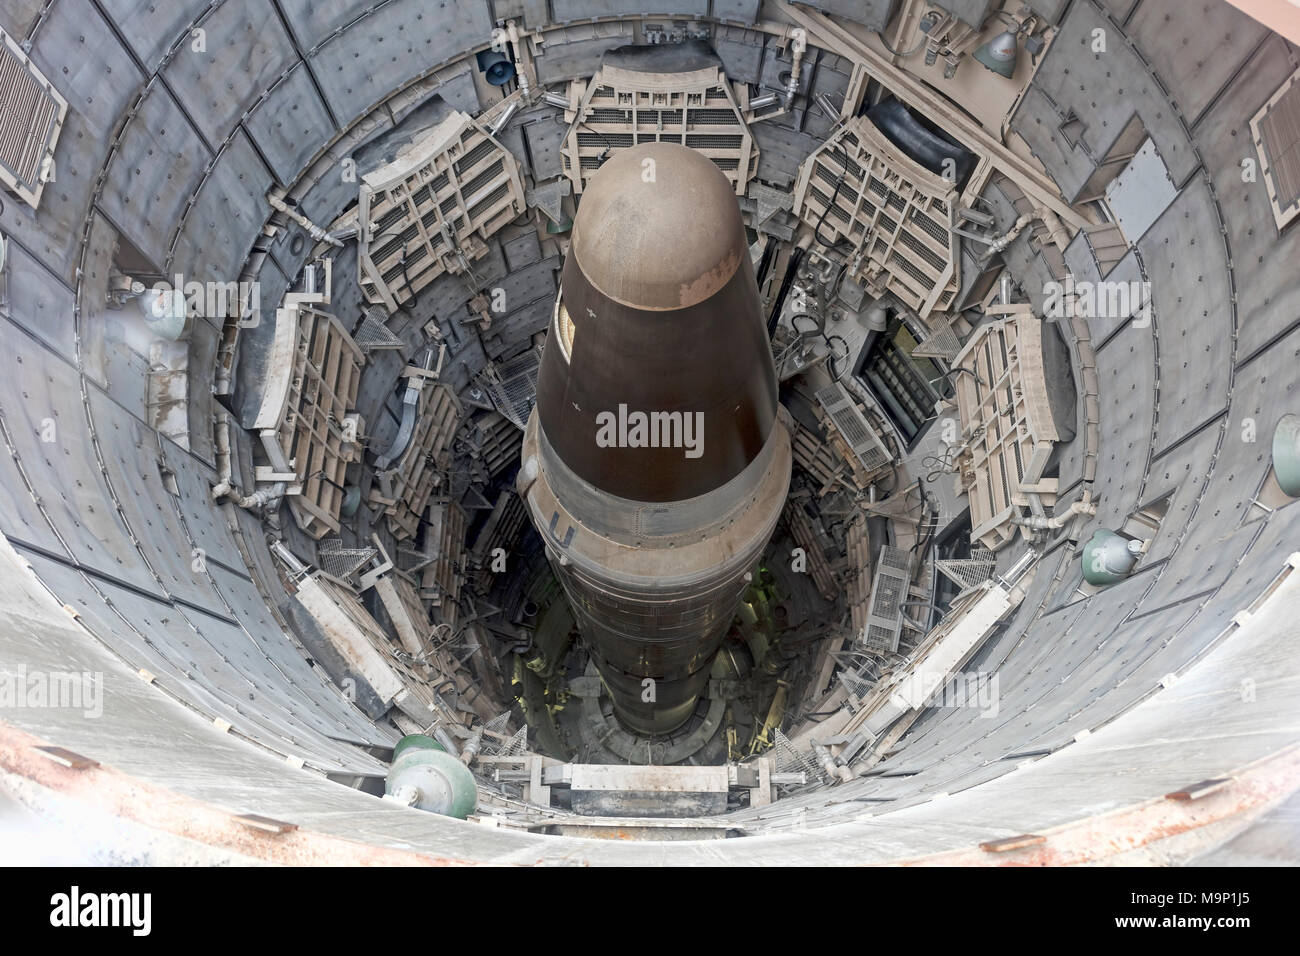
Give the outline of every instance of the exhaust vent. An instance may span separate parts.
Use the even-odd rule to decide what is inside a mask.
[[[1261,158],[1261,166],[1265,179],[1275,220],[1279,230],[1300,215],[1300,70],[1289,77],[1251,121],[1252,135]]]
[[[18,44],[4,31],[0,29],[0,182],[34,208],[38,207],[44,184],[52,178],[54,149],[67,111],[67,103],[29,59]]]
[[[865,630],[861,637],[862,643],[867,650],[880,654],[895,652],[898,647],[903,617],[903,605],[907,599],[911,573],[911,554],[901,549],[886,546],[881,548],[874,577]]]
[[[892,461],[892,457],[843,384],[836,382],[816,393],[817,399],[844,440],[868,472],[888,467]]]

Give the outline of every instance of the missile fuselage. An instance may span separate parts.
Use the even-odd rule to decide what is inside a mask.
[[[666,734],[688,721],[708,680],[711,666],[784,504],[790,476],[790,438],[779,421],[776,377],[741,216],[732,185],[710,159],[683,146],[655,144],[617,152],[592,178],[579,204],[538,382],[537,403],[526,430],[518,485],[575,614],[575,620],[623,725],[641,734]]]

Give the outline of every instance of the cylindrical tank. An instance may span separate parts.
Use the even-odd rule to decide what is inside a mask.
[[[1287,496],[1293,498],[1300,497],[1300,415],[1286,414],[1276,424],[1272,442],[1272,460],[1278,485]]]
[[[627,728],[642,734],[667,733],[687,722],[707,681],[710,667],[783,506],[790,477],[790,436],[779,422],[776,377],[738,204],[731,183],[705,155],[675,144],[653,144],[617,152],[592,178],[580,202],[538,383],[537,403],[525,433],[519,487],[574,610],[579,628],[612,699],[616,716]]]
[[[1107,529],[1098,529],[1084,547],[1081,557],[1083,577],[1089,584],[1100,587],[1115,583],[1128,575],[1135,566],[1143,544],[1135,539],[1127,538]]]
[[[461,761],[447,752],[443,746],[428,736],[416,734],[403,737],[394,748],[394,758],[385,782],[385,792],[418,809],[464,819],[475,810],[477,803],[477,788],[473,775]]]

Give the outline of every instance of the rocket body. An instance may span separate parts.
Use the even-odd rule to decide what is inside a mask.
[[[518,484],[621,723],[638,734],[666,734],[689,721],[748,581],[776,525],[788,491],[791,455],[788,432],[779,422],[776,377],[740,213],[730,181],[702,154],[674,144],[653,144],[616,153],[591,180],[579,205],[538,383],[537,403],[526,429]]]

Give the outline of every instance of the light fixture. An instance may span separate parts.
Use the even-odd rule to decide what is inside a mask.
[[[183,291],[179,289],[170,289],[160,285],[156,285],[142,291],[136,299],[137,304],[151,332],[158,337],[171,341],[176,341],[184,337],[188,316],[188,309]]]
[[[516,69],[512,61],[501,52],[490,50],[484,50],[477,54],[477,65],[484,73],[488,83],[494,86],[503,86],[516,76]]]
[[[1005,30],[994,38],[981,45],[974,54],[974,58],[988,69],[1006,78],[1011,78],[1015,71],[1018,58],[1018,48],[1015,31]]]

